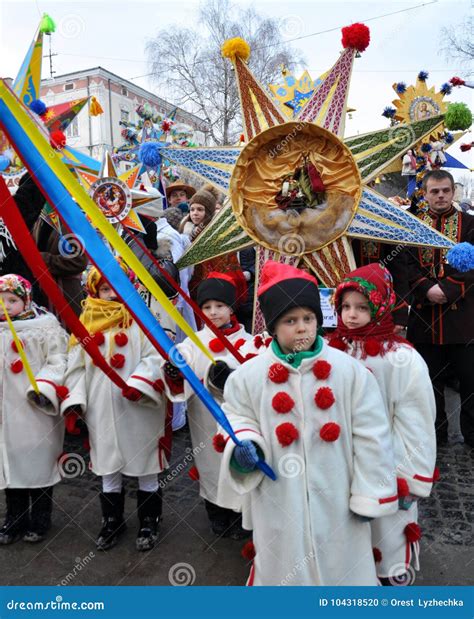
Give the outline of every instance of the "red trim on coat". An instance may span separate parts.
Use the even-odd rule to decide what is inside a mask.
[[[428,477],[415,474],[413,477],[413,479],[429,483],[433,483],[435,481],[434,477]]]
[[[242,432],[247,431],[253,432],[262,437],[263,438],[262,434],[258,432],[253,429],[247,428],[243,428],[234,432],[235,434],[236,435]],[[227,436],[228,437],[225,440],[226,445],[227,443],[230,438],[230,436]]]
[[[384,498],[378,500],[379,504],[383,504],[391,502],[398,500],[398,494],[393,496]]]
[[[253,586],[254,582],[255,574],[255,569],[254,562],[253,562],[250,570],[249,577],[247,582],[247,586]]]
[[[154,382],[149,380],[144,377],[137,375],[132,375],[131,374],[130,379],[137,379],[142,381],[153,387],[154,383]]]

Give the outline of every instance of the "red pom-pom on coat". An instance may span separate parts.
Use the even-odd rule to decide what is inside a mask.
[[[280,444],[284,447],[288,446],[294,442],[299,436],[298,430],[292,423],[286,422],[288,423],[283,423],[276,427],[275,432],[278,440]]]
[[[375,547],[373,547],[373,555],[375,563],[378,563],[382,561],[382,553],[379,548]]]
[[[405,526],[404,531],[406,538],[409,543],[417,542],[421,537],[421,528],[416,522],[412,522]]]
[[[69,395],[69,390],[66,386],[58,385],[60,386],[55,386],[55,389],[57,397],[61,402],[65,400]]]
[[[407,497],[409,494],[409,488],[408,484],[406,480],[402,478],[397,478],[397,491],[398,497]]]
[[[244,545],[241,550],[241,556],[247,561],[251,561],[255,558],[256,552],[255,547],[252,541],[247,541]]]
[[[319,434],[321,439],[327,442],[334,442],[339,438],[341,430],[339,424],[334,422],[330,422],[323,425],[320,430]]]
[[[335,403],[335,398],[331,388],[327,387],[322,387],[317,390],[314,400],[317,406],[322,409],[325,410],[331,407]]]
[[[224,437],[220,432],[213,437],[213,446],[216,452],[221,453],[225,450],[226,442],[225,438]]]
[[[23,362],[19,359],[17,359],[10,364],[10,368],[13,373],[17,374],[23,371]]]
[[[60,130],[55,130],[50,133],[50,146],[56,150],[60,150],[66,146],[66,137],[64,133]]]
[[[123,367],[125,363],[125,359],[124,355],[118,353],[113,355],[110,359],[110,363],[113,368],[119,369]]]
[[[115,334],[114,338],[116,345],[121,347],[125,346],[128,342],[128,337],[125,333],[121,332]]]
[[[362,53],[368,47],[370,40],[370,33],[369,29],[365,24],[359,23],[355,23],[342,29],[342,44],[345,49],[349,48],[353,48]]]
[[[191,480],[196,481],[198,481],[200,478],[199,472],[196,466],[192,466],[188,472],[188,474]]]
[[[209,342],[209,347],[211,351],[215,353],[222,352],[225,348],[225,347],[222,341],[217,338],[215,338]]]
[[[272,399],[272,406],[274,410],[278,413],[283,414],[289,413],[293,408],[295,403],[293,399],[287,393],[283,392],[278,392]]]
[[[324,360],[317,360],[313,366],[313,373],[315,377],[319,380],[324,380],[328,378],[330,374],[331,370],[331,364]]]
[[[269,379],[273,382],[279,384],[283,383],[287,381],[289,376],[289,370],[284,366],[280,363],[274,363],[269,367],[268,374]]]
[[[381,350],[381,346],[380,342],[374,339],[367,339],[364,344],[365,352],[370,356],[376,356],[380,354]]]
[[[19,351],[18,349],[15,341],[12,341],[11,344],[11,348],[15,353],[19,353]],[[23,348],[24,350],[24,343],[20,340],[21,345]]]
[[[99,331],[92,336],[93,338],[94,343],[98,346],[100,346],[105,343],[105,338],[103,333]]]
[[[254,345],[258,350],[264,343],[263,338],[259,335],[256,335],[254,339]]]

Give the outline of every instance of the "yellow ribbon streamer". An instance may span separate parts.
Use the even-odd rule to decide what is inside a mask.
[[[13,324],[9,316],[3,300],[4,299],[0,298],[0,305],[3,310],[4,314],[9,326],[14,341],[19,355],[22,362],[31,385],[36,393],[41,394],[39,389],[30,365],[27,358],[23,347],[20,339],[19,339]]]
[[[213,363],[213,357],[178,311],[166,296],[132,251],[108,221],[96,204],[78,182],[72,173],[61,160],[58,154],[54,151],[33,120],[12,93],[2,79],[0,85],[0,96],[24,131],[40,153],[44,160],[44,164],[49,166],[56,176],[88,217],[94,227],[99,230],[105,238],[134,272],[138,278],[182,330]]]

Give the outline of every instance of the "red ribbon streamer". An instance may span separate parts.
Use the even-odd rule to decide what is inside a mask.
[[[33,240],[20,212],[3,179],[0,174],[0,214],[13,237],[20,252],[27,263],[33,274],[45,293],[57,309],[59,314],[69,329],[76,337],[97,366],[106,374],[115,385],[121,389],[127,386],[125,382],[120,376],[106,361],[94,340],[71,308],[58,286],[50,274],[44,261]]]

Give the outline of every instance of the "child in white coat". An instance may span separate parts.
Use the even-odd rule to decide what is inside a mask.
[[[0,277],[0,294],[20,340],[34,376],[39,393],[35,391],[28,378],[26,370],[20,357],[2,308],[0,308],[0,340],[2,352],[2,385],[0,431],[0,488],[5,490],[6,504],[6,518],[0,530],[0,544],[11,544],[22,538],[27,542],[38,542],[44,539],[51,524],[53,487],[61,480],[59,461],[63,446],[64,422],[59,413],[60,400],[67,395],[62,385],[66,366],[67,336],[54,315],[31,302],[31,284],[20,275],[10,274]]]
[[[388,515],[396,510],[396,485],[393,479],[382,485],[381,481],[394,469],[389,428],[381,396],[373,376],[361,364],[327,345],[316,332],[322,319],[317,282],[310,274],[287,265],[268,261],[262,271],[258,296],[268,331],[275,337],[268,349],[233,372],[225,384],[223,409],[242,444],[237,448],[229,438],[225,441],[219,487],[219,499],[224,505],[229,492],[247,496],[243,525],[252,524],[255,553],[248,584],[261,585],[377,585],[368,519]],[[259,456],[264,458],[277,474],[276,482],[264,475],[256,466]]]
[[[234,510],[240,511],[241,502],[237,496],[224,507],[217,505],[217,490],[221,457],[219,452],[220,444],[216,437],[217,425],[214,419],[204,405],[194,394],[188,383],[184,383],[182,392],[176,389],[168,394],[173,401],[188,401],[188,420],[193,448],[196,471],[195,475],[199,480],[200,494],[204,501],[213,532],[217,535],[240,539],[250,535],[241,529],[241,515]],[[197,303],[202,311],[238,351],[252,337],[236,319],[234,312],[237,296],[237,289],[234,279],[227,274],[211,272],[207,278],[200,283],[197,289]],[[225,381],[231,370],[239,366],[234,356],[225,348],[223,342],[206,326],[196,333],[202,343],[206,346],[217,361],[215,366],[189,338],[176,346],[198,377],[204,382],[218,402],[222,402],[222,392]],[[173,371],[169,364],[164,364],[165,374]],[[167,388],[171,384],[168,375]]]
[[[161,394],[161,383],[157,380],[161,357],[140,329],[109,284],[96,269],[92,268],[88,276],[86,288],[88,293],[80,319],[99,345],[102,353],[128,385],[122,391],[97,367],[73,337],[69,355],[66,382],[70,394],[62,407],[65,415],[78,412],[84,418],[88,428],[91,451],[91,469],[97,475],[102,476],[102,490],[100,497],[102,512],[102,526],[96,541],[97,550],[106,550],[114,546],[126,526],[124,515],[124,492],[122,486],[122,475],[138,477],[137,508],[139,527],[136,542],[137,551],[151,550],[158,540],[158,527],[162,511],[162,497],[157,475],[168,466],[163,445],[165,426],[165,407]]]
[[[378,575],[383,585],[397,584],[409,584],[413,581],[414,569],[419,569],[419,540],[421,532],[417,522],[417,499],[429,496],[435,475],[436,443],[434,420],[435,416],[435,404],[432,386],[427,366],[422,358],[406,340],[394,334],[394,325],[391,311],[395,302],[391,275],[382,265],[375,263],[360,268],[348,274],[336,290],[335,301],[338,317],[338,327],[330,339],[330,345],[345,351],[363,363],[374,375],[381,391],[389,418],[395,457],[395,469],[389,474],[398,480],[399,510],[394,514],[375,520],[371,524],[374,553]]]

